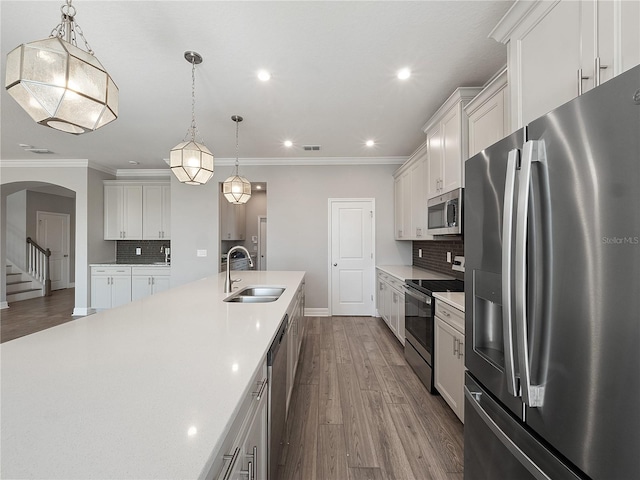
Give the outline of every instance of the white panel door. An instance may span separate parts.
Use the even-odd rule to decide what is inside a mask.
[[[37,243],[42,247],[51,251],[51,255],[49,258],[49,274],[51,281],[51,289],[56,290],[68,288],[69,280],[69,232],[70,219],[68,214],[64,214],[44,212],[37,212]]]
[[[373,293],[375,281],[375,265],[374,254],[373,225],[374,205],[373,200],[357,200],[330,200],[330,257],[331,264],[330,287],[331,297],[330,302],[332,315],[374,315]]]

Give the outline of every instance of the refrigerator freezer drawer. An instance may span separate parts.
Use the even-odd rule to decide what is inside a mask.
[[[522,480],[577,480],[584,478],[575,473],[559,458],[549,450],[497,402],[467,373],[465,380],[465,460],[465,480],[492,480],[499,479]]]

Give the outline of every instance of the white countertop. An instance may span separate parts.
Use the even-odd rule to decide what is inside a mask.
[[[386,265],[382,266],[378,265],[375,267],[389,274],[398,278],[404,282],[405,281],[413,279],[418,280],[450,280],[455,278],[453,276],[447,275],[441,273],[420,268],[410,265],[396,265],[388,266]]]
[[[463,312],[465,311],[465,296],[464,292],[434,292],[433,295],[436,298]]]
[[[238,271],[232,277],[244,279],[236,289],[250,285],[286,285],[286,290],[276,302],[259,304],[223,303],[224,273],[172,289],[125,305],[4,343],[0,346],[2,419],[1,438],[2,452],[0,468],[3,478],[78,479],[188,479],[202,477],[208,470],[237,412],[240,402],[252,387],[251,380],[266,355],[276,331],[304,276],[304,272]],[[198,433],[187,434],[194,426]]]
[[[103,263],[94,263],[90,264],[90,267],[118,267],[122,266],[129,267],[141,267],[139,266],[148,267],[170,267],[172,263],[124,263],[108,262]]]

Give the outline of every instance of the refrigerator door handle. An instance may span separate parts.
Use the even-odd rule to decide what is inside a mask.
[[[544,141],[540,140],[536,141],[530,140],[525,143],[523,150],[523,156],[520,171],[516,219],[516,245],[515,268],[515,311],[517,344],[521,387],[523,402],[530,407],[539,407],[543,406],[544,387],[532,385],[528,346],[527,297],[527,231],[532,163],[537,162],[546,163],[546,158]]]
[[[516,172],[519,160],[519,150],[513,148],[508,155],[504,199],[504,210],[502,230],[502,240],[503,244],[502,255],[502,317],[504,352],[504,362],[508,393],[515,397],[519,396],[518,386],[516,376],[514,362],[513,325],[512,308],[511,304],[513,279],[512,270],[512,257],[513,219],[514,215],[513,206],[514,201]]]
[[[479,392],[471,392],[468,386],[465,386],[464,393],[466,398],[476,413],[485,424],[500,441],[510,452],[532,475],[537,480],[552,480],[530,457],[526,455],[502,429],[498,425],[485,410],[480,403],[485,393]]]

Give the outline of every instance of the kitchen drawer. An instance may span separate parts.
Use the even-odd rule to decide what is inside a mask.
[[[156,267],[148,266],[139,266],[131,267],[131,275],[150,276],[170,276],[171,270],[169,266],[160,266]]]
[[[131,266],[91,266],[91,275],[108,276],[131,276]]]
[[[393,276],[389,276],[387,281],[392,287],[401,292],[403,292],[403,287],[406,283],[404,281]]]
[[[435,315],[437,316],[460,332],[464,334],[465,330],[465,321],[464,312],[450,306],[442,301],[438,300],[437,299],[435,309]]]

